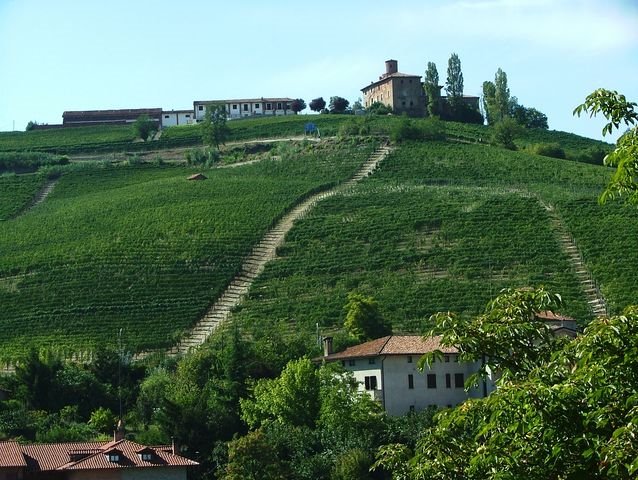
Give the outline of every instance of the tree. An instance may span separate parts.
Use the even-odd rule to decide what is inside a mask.
[[[373,103],[367,108],[367,113],[374,115],[386,115],[392,113],[392,109],[388,106],[378,101]]]
[[[431,116],[439,115],[439,101],[440,97],[439,76],[436,66],[434,62],[428,62],[424,80],[424,89],[426,94],[428,115]]]
[[[463,75],[461,69],[461,63],[460,59],[456,53],[453,53],[449,59],[448,64],[446,86],[446,90],[449,102],[453,109],[459,102],[460,104],[463,94]]]
[[[219,151],[221,145],[225,144],[230,132],[230,131],[226,123],[227,116],[226,107],[222,104],[212,104],[206,106],[205,114],[201,127],[203,143],[212,147],[213,146]]]
[[[29,121],[26,126],[25,131],[31,131],[33,130],[39,125],[37,121]]]
[[[490,81],[484,81],[482,88],[482,104],[484,115],[487,121],[488,125],[493,125],[495,122],[497,106],[495,97],[496,93],[496,88],[494,83]]]
[[[326,107],[326,103],[324,99],[321,97],[319,97],[314,99],[310,102],[309,107],[312,111],[319,112],[320,112]]]
[[[598,89],[586,97],[585,102],[575,108],[574,114],[579,116],[584,112],[593,117],[600,113],[604,116],[607,121],[602,130],[603,135],[610,134],[614,129],[618,129],[621,124],[630,126],[629,130],[620,137],[614,150],[604,158],[605,165],[616,167],[616,170],[606,188],[599,198],[600,203],[619,197],[627,197],[628,202],[638,205],[638,124],[638,111],[636,111],[637,103],[627,101],[626,97],[618,92],[604,89]]]
[[[242,417],[250,428],[257,428],[270,420],[292,425],[313,427],[317,419],[319,411],[319,378],[315,367],[309,359],[305,358],[289,362],[277,379],[272,380],[266,379],[258,380],[255,384],[252,391],[252,399],[241,399],[241,405]]]
[[[388,447],[377,457],[383,466],[407,478],[483,479],[488,478],[567,479],[635,478],[638,471],[638,444],[633,440],[638,433],[638,411],[636,407],[636,388],[638,377],[638,306],[627,307],[621,315],[594,320],[577,340],[557,343],[551,356],[537,357],[535,366],[524,375],[501,378],[496,391],[486,398],[470,400],[455,408],[441,411],[435,419],[436,425],[427,431],[419,441],[413,457],[405,460],[411,453],[404,448]],[[516,335],[500,336],[501,344],[499,351],[517,352]],[[521,305],[515,300],[510,307],[513,312]]]
[[[292,111],[296,114],[297,114],[302,111],[306,108],[306,104],[304,100],[299,98],[292,101],[290,106]]]
[[[516,150],[517,148],[513,140],[520,135],[522,128],[518,122],[510,117],[506,117],[494,125],[493,134],[493,143],[495,144],[511,150]]]
[[[374,298],[365,296],[355,292],[350,292],[347,297],[348,301],[344,307],[346,315],[344,326],[349,333],[360,341],[365,341],[391,334],[392,330],[390,325],[383,317],[380,311],[378,302]]]
[[[133,129],[137,139],[138,138],[147,141],[151,134],[156,128],[156,122],[151,119],[148,115],[144,114],[138,117],[133,124]]]
[[[349,101],[342,97],[334,96],[330,98],[329,109],[330,113],[341,114],[345,113],[349,105]]]
[[[494,87],[494,104],[495,110],[493,113],[494,120],[497,122],[502,120],[509,114],[510,108],[510,91],[507,82],[507,76],[506,74],[500,67],[495,74]]]
[[[522,105],[519,105],[516,97],[512,97],[510,101],[509,113],[511,117],[515,119],[518,123],[526,128],[539,128],[546,129],[548,128],[548,124],[546,115],[534,108],[527,108]]]

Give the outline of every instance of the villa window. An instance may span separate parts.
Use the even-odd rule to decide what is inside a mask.
[[[377,388],[377,380],[376,376],[367,376],[364,378],[365,388],[367,390],[376,390]]]
[[[414,381],[413,374],[408,374],[408,387],[409,389],[413,389],[414,387]]]
[[[374,365],[376,362],[375,358],[370,358],[369,360],[369,364],[372,365]]]
[[[427,388],[430,389],[435,389],[437,388],[436,381],[436,374],[427,374]]]
[[[282,109],[282,104],[283,103],[279,102],[277,104],[277,109],[280,110]]]
[[[407,363],[411,363],[413,362],[413,358],[411,355],[407,357]]]
[[[198,107],[198,111],[202,111],[204,110],[203,105],[199,105]]]
[[[246,111],[248,111],[248,104],[244,104],[243,106],[243,110]]]
[[[349,366],[355,366],[356,364],[356,360],[352,359],[351,358],[348,362]]]
[[[233,104],[232,107],[233,110],[237,110],[238,106],[237,104]]]
[[[447,373],[446,373],[445,377],[446,383],[446,388],[451,388],[451,374]]]
[[[455,376],[455,388],[464,388],[464,374],[462,373],[456,373]]]

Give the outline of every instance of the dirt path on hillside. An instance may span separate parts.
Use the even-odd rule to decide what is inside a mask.
[[[295,221],[307,214],[319,201],[338,194],[352,187],[366,177],[372,174],[379,164],[390,153],[391,148],[386,145],[376,150],[363,164],[356,174],[347,181],[331,189],[313,195],[298,204],[290,211],[273,227],[268,231],[244,261],[239,273],[232,280],[222,295],[216,300],[203,317],[182,340],[167,353],[171,355],[182,354],[203,344],[215,329],[219,325],[227,319],[234,308],[241,303],[243,297],[247,294],[252,283],[263,270],[268,262],[276,258],[276,249],[283,244],[285,236],[293,226]]]
[[[36,194],[31,201],[20,210],[9,218],[13,219],[23,215],[44,201],[48,197],[55,187],[59,179],[55,179],[53,180],[48,180],[43,186]]]
[[[135,152],[110,152],[98,154],[77,154],[68,156],[71,162],[81,162],[103,160],[108,160],[113,162],[122,161],[129,159],[131,155],[135,155],[141,159],[147,161],[151,161],[160,158],[164,161],[171,162],[184,162],[186,152],[195,148],[203,148],[203,145],[193,145],[191,146],[170,148]],[[225,149],[237,146],[264,143],[274,143],[290,141],[301,141],[306,140],[314,142],[320,141],[321,139],[312,137],[300,136],[293,137],[257,139],[251,140],[230,142],[224,145]]]

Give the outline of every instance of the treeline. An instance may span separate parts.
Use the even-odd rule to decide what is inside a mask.
[[[0,152],[0,173],[7,172],[23,173],[36,171],[39,167],[58,165],[65,165],[69,163],[69,157],[40,152]]]

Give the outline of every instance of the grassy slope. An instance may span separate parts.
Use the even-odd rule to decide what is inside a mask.
[[[45,345],[61,349],[87,349],[97,342],[110,340],[120,327],[124,328],[128,347],[135,349],[170,345],[183,330],[196,321],[239,268],[241,260],[277,217],[300,197],[322,185],[332,184],[351,175],[368,154],[370,146],[341,147],[317,146],[283,159],[230,169],[209,171],[209,180],[189,183],[186,178],[193,170],[171,167],[133,167],[77,169],[63,176],[52,195],[39,207],[16,219],[0,223],[0,251],[12,253],[0,258],[0,302],[3,306],[0,352],[6,357],[18,355],[31,345]]]
[[[482,145],[436,143],[404,145],[384,162],[377,173],[358,186],[351,195],[327,199],[291,231],[277,261],[270,263],[236,316],[258,334],[268,322],[286,322],[311,335],[316,324],[333,329],[343,321],[343,307],[348,291],[358,290],[378,298],[385,314],[398,329],[415,331],[422,327],[430,314],[443,309],[470,314],[479,312],[500,288],[542,284],[562,294],[565,301],[563,312],[587,321],[590,316],[586,300],[541,203],[554,206],[570,229],[579,218],[581,229],[574,228],[577,242],[585,247],[588,264],[596,274],[606,264],[609,276],[600,279],[611,303],[617,309],[631,301],[638,275],[626,267],[620,246],[637,242],[627,237],[638,238],[638,214],[609,216],[599,209],[574,209],[574,205],[592,205],[611,172],[607,168],[497,149]],[[590,259],[589,244],[603,246],[604,221],[613,223],[606,228],[626,230],[610,243],[619,246],[611,253],[603,247]],[[619,206],[607,206],[602,211],[616,212]],[[624,257],[635,258],[634,249]]]
[[[0,221],[5,220],[16,214],[30,202],[46,181],[44,176],[32,174],[30,175],[12,175],[0,176]]]

